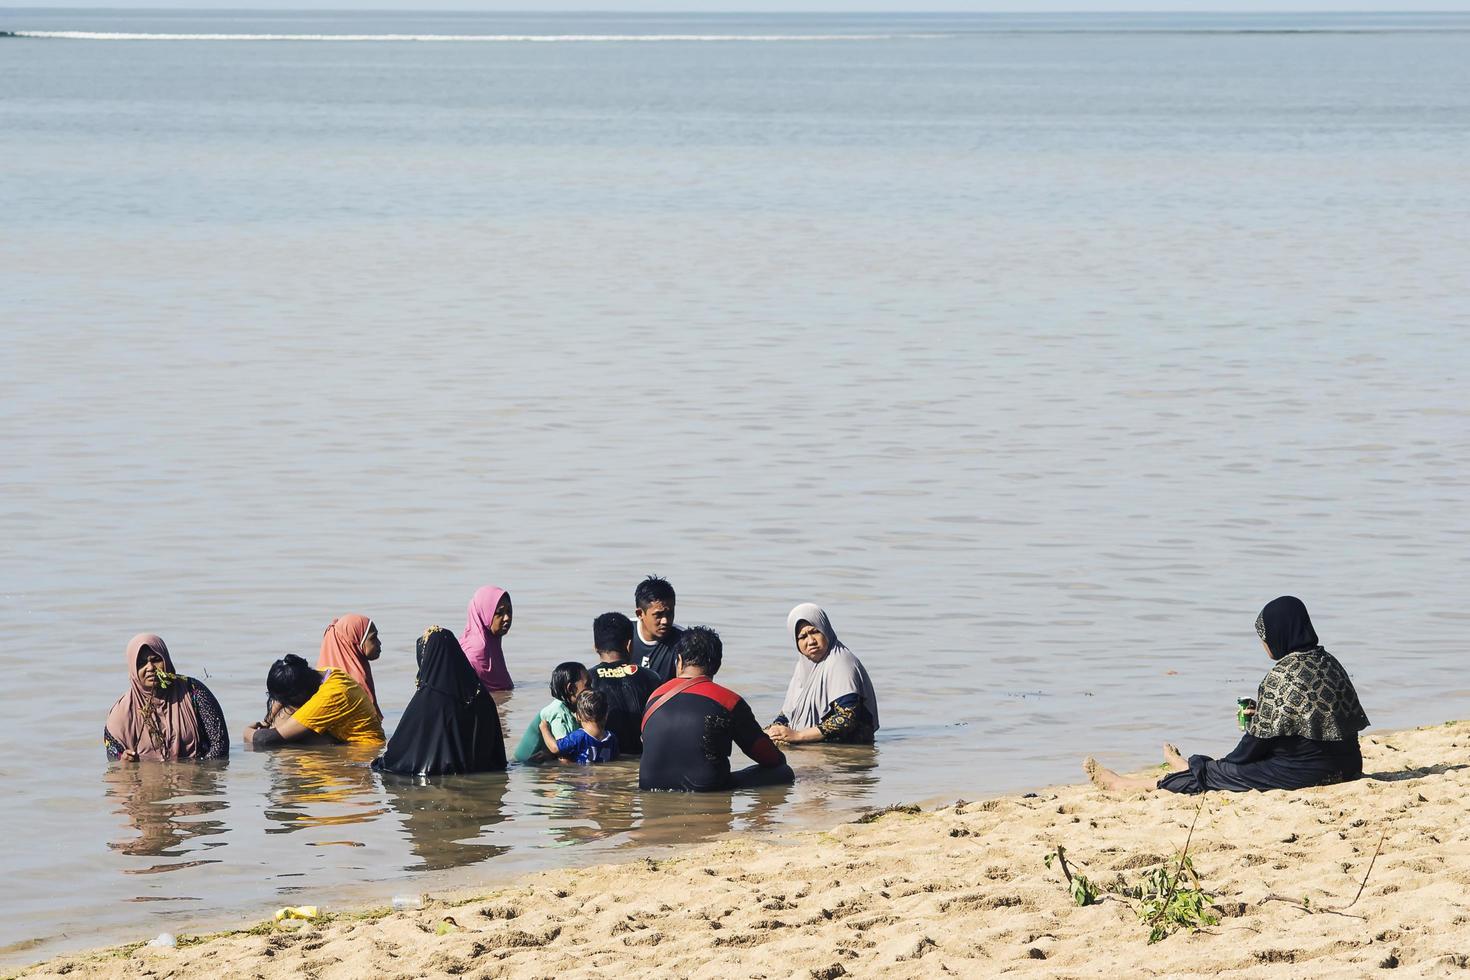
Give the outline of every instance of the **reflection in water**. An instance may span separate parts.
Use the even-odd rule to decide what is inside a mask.
[[[107,800],[117,804],[115,812],[125,816],[129,827],[137,832],[138,837],[108,843],[111,849],[133,856],[179,857],[191,850],[183,846],[192,839],[220,835],[227,830],[224,819],[194,819],[220,813],[229,806],[220,783],[225,762],[196,762],[127,764],[109,767],[105,775]],[[136,874],[160,872],[195,866],[207,862],[196,860],[158,864],[126,871]]]
[[[532,809],[541,812],[547,820],[547,831],[556,846],[603,841],[627,833],[637,824],[637,759],[624,759],[616,762],[597,765],[579,765],[553,762],[521,767],[518,771],[529,795]]]
[[[795,792],[795,786],[783,785],[731,792],[691,793],[677,792],[644,792],[639,797],[642,819],[640,826],[630,837],[630,844],[640,846],[658,846],[700,843],[733,831],[755,831],[771,826],[780,809]]]
[[[787,754],[798,773],[797,784],[721,793],[642,792],[638,788],[638,763],[635,758],[598,766],[548,765],[520,767],[517,772],[522,785],[527,785],[531,809],[546,821],[548,832],[557,845],[601,843],[604,847],[659,846],[706,841],[726,833],[758,831],[784,823],[799,823],[824,812],[849,811],[863,804],[877,784],[877,751],[868,746],[819,746]],[[785,804],[795,802],[794,812]]]
[[[507,733],[511,730],[508,726],[510,719],[509,705],[514,698],[514,690],[492,692],[492,698],[496,704],[501,725],[502,733]]]
[[[383,772],[381,776],[389,805],[401,815],[413,855],[420,859],[421,864],[406,866],[405,870],[440,870],[470,865],[506,853],[508,846],[478,840],[486,828],[502,823],[506,818],[502,806],[507,786],[507,774],[495,773],[432,777],[415,777]]]
[[[375,777],[369,765],[381,748],[377,746],[332,746],[282,749],[270,753],[266,766],[269,783],[268,793],[270,801],[264,815],[276,825],[267,827],[267,834],[289,833],[308,828],[366,823],[387,812],[377,791]]]
[[[786,750],[788,761],[796,771],[803,817],[809,818],[828,812],[844,812],[868,802],[879,782],[879,761],[881,749],[877,746],[830,744],[819,744]]]

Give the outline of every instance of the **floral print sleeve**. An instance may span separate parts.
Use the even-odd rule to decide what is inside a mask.
[[[203,734],[200,759],[223,759],[228,757],[230,744],[223,713],[216,699],[206,686],[197,680],[190,678],[191,695]]]
[[[817,726],[821,732],[824,741],[868,744],[874,741],[874,730],[870,713],[860,694],[854,693],[843,696],[830,704]]]
[[[103,737],[103,742],[107,757],[111,761],[117,761],[121,758],[124,747],[104,726]]]

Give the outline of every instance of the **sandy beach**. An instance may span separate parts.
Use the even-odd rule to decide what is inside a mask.
[[[491,893],[434,896],[414,911],[324,909],[324,921],[283,928],[265,924],[208,937],[180,936],[178,949],[128,946],[57,958],[18,973],[24,977],[232,977],[277,978],[602,976],[791,977],[983,975],[1060,976],[1360,976],[1386,968],[1417,976],[1457,975],[1470,964],[1470,721],[1365,737],[1366,780],[1293,793],[1122,796],[1079,784],[1024,795],[886,812],[819,832],[722,840],[671,858],[533,874]],[[1184,929],[1153,945],[1126,889],[1160,864],[1172,868],[1188,838],[1188,854],[1220,921],[1197,932]],[[1086,875],[1104,890],[1100,901],[1081,908],[1073,901],[1059,866],[1044,858],[1061,845],[1072,873]]]

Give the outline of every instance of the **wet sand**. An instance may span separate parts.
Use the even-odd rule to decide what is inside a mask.
[[[18,974],[28,977],[242,976],[276,978],[653,975],[787,977],[984,975],[1004,972],[1037,977],[1110,975],[1360,976],[1392,967],[1412,977],[1457,974],[1470,958],[1470,721],[1365,737],[1367,780],[1293,793],[1188,796],[1110,794],[1085,784],[1051,788],[1034,794],[889,812],[821,832],[736,837],[693,847],[673,858],[537,873],[491,893],[433,896],[418,910],[329,910],[326,920],[289,929],[265,925],[210,937],[182,937],[179,949],[128,946],[54,959]],[[1188,837],[1193,864],[1220,918],[1201,932],[1177,932],[1153,946],[1131,900],[1113,894],[1086,908],[1073,904],[1060,870],[1043,858],[1061,844],[1072,869],[1108,886],[1120,875],[1129,884],[1178,853]]]

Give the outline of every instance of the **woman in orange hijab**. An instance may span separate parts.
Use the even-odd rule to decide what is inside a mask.
[[[341,671],[358,683],[371,696],[380,721],[383,714],[377,702],[370,662],[376,660],[381,652],[381,643],[376,626],[368,617],[358,614],[348,614],[335,619],[325,630],[316,667],[320,670],[329,668]]]

